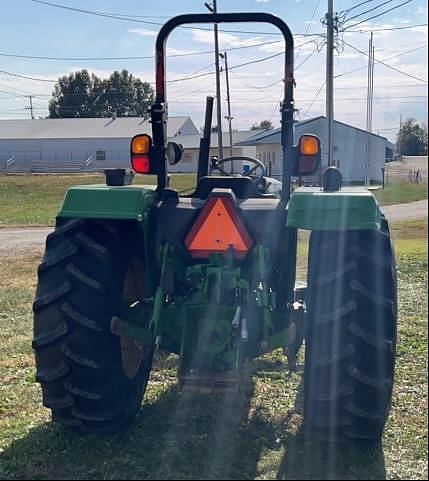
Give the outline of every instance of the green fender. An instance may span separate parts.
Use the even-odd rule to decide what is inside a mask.
[[[72,187],[68,190],[58,217],[65,218],[77,218],[131,220],[142,222],[147,212],[155,202],[156,197],[156,193],[153,186],[132,185],[128,186],[112,187],[104,185],[88,185]]]
[[[362,187],[347,187],[335,192],[325,192],[320,188],[301,187],[294,191],[288,204],[287,226],[307,230],[381,230],[381,212],[377,201],[370,191]]]
[[[134,185],[113,187],[105,185],[72,186],[67,192],[61,209],[58,218],[108,219],[115,220],[131,220],[137,222],[141,233],[144,252],[145,265],[150,266],[154,256],[150,249],[149,242],[149,212],[156,200],[155,186]],[[154,295],[157,283],[152,269],[145,269],[145,296],[150,298]]]

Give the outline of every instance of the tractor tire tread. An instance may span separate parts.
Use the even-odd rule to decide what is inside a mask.
[[[68,325],[64,321],[54,329],[43,334],[36,336],[33,340],[32,345],[33,349],[37,350],[49,345],[60,339],[66,335],[69,331]]]
[[[70,282],[66,281],[58,287],[50,292],[36,299],[33,305],[33,311],[36,313],[45,307],[53,303],[70,292],[71,288]]]
[[[120,339],[110,332],[110,322],[114,306],[119,304],[122,293],[121,285],[128,256],[133,252],[127,248],[127,229],[123,229],[113,221],[100,221],[76,219],[66,221],[47,237],[45,257],[38,272],[39,281],[33,306],[35,331],[33,346],[36,352],[36,380],[42,385],[43,405],[52,410],[52,421],[88,432],[110,433],[122,430],[129,425],[138,412],[150,373],[152,358],[146,359],[135,379],[129,380],[123,372],[120,349]]]
[[[47,383],[55,381],[60,379],[64,377],[69,372],[69,368],[66,363],[62,363],[57,366],[53,368],[49,369],[37,370],[36,375],[36,381],[40,383]]]
[[[71,320],[85,327],[94,331],[99,332],[103,331],[103,327],[96,321],[80,313],[72,307],[70,303],[66,302],[61,306],[61,311]]]
[[[80,355],[73,350],[68,346],[64,344],[60,349],[61,353],[67,358],[72,361],[76,364],[85,367],[96,370],[99,369],[99,364],[94,360],[84,356]]]
[[[396,346],[396,322],[397,318],[396,269],[394,252],[386,221],[381,232],[372,231],[340,232],[312,232],[310,239],[307,302],[308,323],[305,342],[306,354],[304,378],[304,423],[309,432],[331,441],[349,440],[379,442],[388,416],[392,395]],[[381,278],[383,282],[377,283],[376,278]],[[379,259],[372,253],[380,253]],[[342,422],[350,419],[349,424]]]

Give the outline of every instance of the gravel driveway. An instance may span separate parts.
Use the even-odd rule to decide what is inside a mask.
[[[44,246],[47,235],[53,230],[49,227],[38,228],[36,227],[26,228],[0,228],[0,256],[21,255],[29,250],[37,249],[42,250]],[[411,203],[386,206],[382,207],[382,210],[390,221],[394,221],[423,218],[428,216],[428,204],[427,200],[424,200]]]

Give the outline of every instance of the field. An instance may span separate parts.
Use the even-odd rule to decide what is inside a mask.
[[[105,182],[104,176],[95,174],[75,175],[35,175],[0,175],[0,227],[10,225],[23,225],[27,226],[46,225],[54,225],[56,216],[67,189],[74,185],[100,184]],[[172,176],[171,186],[180,191],[186,190],[195,185],[195,176],[191,174],[178,175]],[[156,184],[156,176],[136,176],[136,184]]]
[[[428,195],[428,186],[427,182],[418,184],[401,181],[393,182],[386,185],[384,190],[382,189],[375,191],[374,194],[381,205],[387,205],[412,202],[420,200],[427,199]]]
[[[32,324],[31,304],[34,296],[36,268],[42,253],[34,250],[25,257],[0,259],[0,479],[427,479],[427,221],[399,222],[392,226],[398,258],[399,282],[399,337],[396,378],[392,411],[382,445],[374,448],[345,445],[335,446],[307,439],[302,432],[302,352],[297,372],[290,373],[285,366],[285,360],[279,351],[256,361],[250,368],[253,396],[236,399],[221,396],[207,397],[178,393],[175,376],[176,358],[159,357],[152,375],[149,389],[135,426],[127,433],[110,437],[81,436],[50,423],[48,411],[42,407],[39,387],[34,378],[33,354],[31,350]],[[52,189],[59,200],[64,188],[63,184]],[[38,222],[51,222],[41,211]],[[6,223],[15,219],[11,214]]]
[[[73,185],[80,185],[104,183],[104,176],[98,175],[36,175],[0,175],[0,226],[17,225],[28,226],[53,225],[66,190]],[[410,202],[427,198],[427,184],[414,184],[400,182],[390,184],[383,190],[374,191],[377,198],[382,205]],[[171,186],[180,191],[190,190],[195,184],[195,175],[189,174],[177,174],[171,176]],[[152,176],[136,176],[136,183],[143,184],[154,184],[156,179]]]

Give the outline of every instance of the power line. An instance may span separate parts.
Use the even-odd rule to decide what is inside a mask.
[[[376,0],[367,0],[365,1],[360,3],[354,6],[353,6],[342,12],[339,13],[341,14],[343,13],[346,14],[354,10],[355,9],[359,8],[359,7],[372,2]]]
[[[0,52],[0,56],[6,57],[42,60],[77,61],[104,61],[127,60],[153,60],[155,55],[147,56],[137,56],[115,57],[60,57],[38,56],[19,54],[12,54]],[[234,47],[226,50],[228,52],[275,44],[281,43],[283,41],[274,41],[270,42],[263,42],[255,44],[238,47]],[[167,55],[168,58],[175,58],[214,54],[213,50],[208,51],[192,52],[188,53]],[[300,46],[296,47],[300,49]]]
[[[408,25],[410,26],[397,27],[375,28],[371,28],[370,30],[374,32],[385,31],[392,31],[410,29],[421,27],[426,27],[428,26],[427,22],[426,24]],[[348,30],[352,27],[347,27],[349,28],[341,33],[368,33],[369,29],[352,30]]]
[[[356,18],[360,17],[364,15],[380,8],[385,5],[392,3],[392,2],[396,0],[388,0],[384,2],[380,4],[379,4],[374,7],[370,9],[355,15],[355,16],[348,18],[347,21],[350,21]]]
[[[0,73],[11,76],[26,79],[36,81],[44,82],[57,83],[57,80],[48,79],[40,78],[36,78],[19,74],[9,72],[2,70],[0,70]]]
[[[34,3],[45,5],[71,11],[112,19],[137,23],[146,24],[154,26],[163,26],[163,23],[141,20],[134,18],[131,16],[122,16],[114,15],[104,12],[81,9],[42,0],[28,0]],[[260,35],[283,35],[279,32],[244,31],[240,30],[219,30],[219,32]],[[191,29],[207,31],[212,31],[212,29],[208,28],[189,26],[182,25],[178,28],[187,29]],[[322,36],[324,33],[308,34],[295,33],[294,36]]]
[[[397,68],[385,63],[384,61],[379,60],[375,57],[374,61],[392,70],[419,81],[425,83],[427,83],[427,81],[403,71],[398,69]],[[366,56],[368,56],[369,55],[365,52],[357,48],[345,41],[344,42],[345,44],[356,51]],[[405,52],[401,54],[390,57],[387,60],[394,58],[419,50],[423,48],[428,48],[425,46],[423,46],[408,52]]]
[[[379,17],[397,9],[403,6],[412,2],[414,0],[406,0],[406,1],[387,10],[371,17],[365,19],[352,25],[345,29],[346,30],[357,26],[368,21]]]

